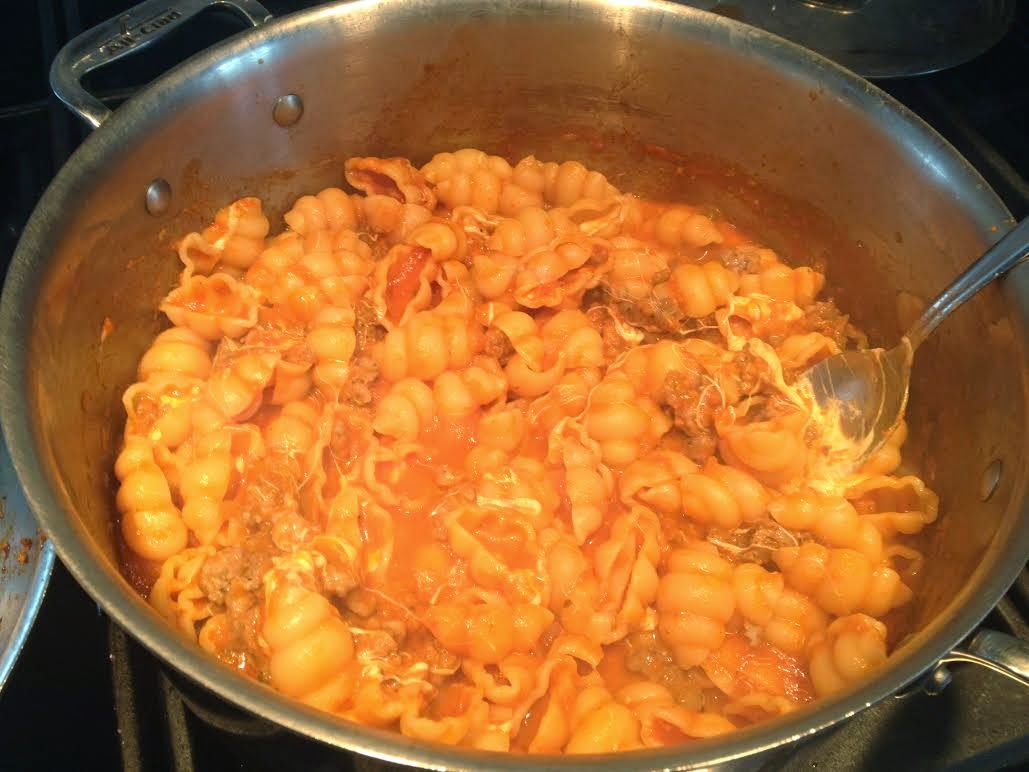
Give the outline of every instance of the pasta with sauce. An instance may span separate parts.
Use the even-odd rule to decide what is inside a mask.
[[[420,169],[402,158],[352,158],[343,167],[353,194],[337,186],[298,199],[275,236],[258,198],[242,198],[219,211],[210,226],[179,241],[182,278],[160,306],[172,324],[143,354],[136,383],[126,389],[124,444],[115,466],[126,568],[156,609],[213,656],[297,700],[354,721],[424,740],[491,750],[536,753],[615,752],[721,735],[846,688],[886,660],[891,611],[909,602],[921,557],[909,539],[938,518],[938,499],[917,476],[897,474],[906,427],[846,480],[818,479],[818,427],[791,383],[810,364],[865,340],[831,302],[818,299],[826,278],[810,267],[792,267],[711,210],[639,199],[577,162],[509,161],[474,149],[438,154]]]

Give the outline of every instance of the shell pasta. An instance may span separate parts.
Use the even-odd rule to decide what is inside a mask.
[[[886,661],[896,610],[910,601],[922,558],[911,539],[938,518],[939,500],[916,475],[898,473],[906,425],[863,468],[842,479],[823,479],[818,419],[792,384],[807,366],[866,340],[822,293],[826,277],[814,268],[790,265],[707,207],[640,199],[577,162],[510,161],[471,148],[437,155],[420,168],[401,158],[352,157],[334,187],[301,197],[274,229],[256,197],[233,202],[175,246],[184,272],[160,307],[171,323],[142,355],[136,381],[124,392],[125,438],[115,466],[125,569],[160,614],[214,657],[297,700],[349,720],[429,741],[496,751],[535,753],[616,752],[718,736],[847,688]]]

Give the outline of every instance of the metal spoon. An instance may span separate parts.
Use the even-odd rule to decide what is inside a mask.
[[[997,278],[1010,270],[1029,255],[1029,217],[1017,225],[966,270],[929,305],[896,347],[888,350],[880,349],[847,351],[821,361],[800,375],[796,385],[814,399],[815,405],[833,428],[838,424],[839,432],[827,432],[826,446],[830,454],[829,465],[841,471],[854,469],[884,444],[890,432],[903,417],[906,406],[914,351],[951,312]]]

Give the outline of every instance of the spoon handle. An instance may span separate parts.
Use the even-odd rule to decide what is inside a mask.
[[[1019,223],[967,269],[934,300],[905,335],[913,351],[950,313],[994,280],[1011,269],[1029,255],[1029,217]]]

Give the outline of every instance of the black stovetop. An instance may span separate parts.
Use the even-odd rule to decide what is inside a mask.
[[[308,770],[353,769],[350,757],[253,720],[218,703],[159,666],[152,657],[113,626],[58,562],[36,624],[0,699],[0,770],[33,770],[281,770],[287,759]],[[953,684],[935,698],[918,692],[881,703],[815,740],[772,758],[764,768],[780,770],[1001,769],[1029,764],[1029,692],[993,673],[967,666],[955,668]],[[23,224],[49,181],[86,132],[49,94],[45,73],[58,48],[77,32],[133,5],[127,0],[40,0],[6,5],[0,37],[4,57],[0,70],[0,271],[4,272]],[[1029,212],[1029,5],[1022,1],[1013,27],[999,45],[974,61],[942,73],[880,84],[943,133],[984,175],[1018,219]],[[241,27],[235,20],[213,14],[207,23],[194,24],[146,54],[97,78],[94,85],[112,106],[173,63]],[[1026,574],[986,623],[1027,640],[1029,584]],[[276,15],[316,4],[308,1],[266,0],[265,5]]]

